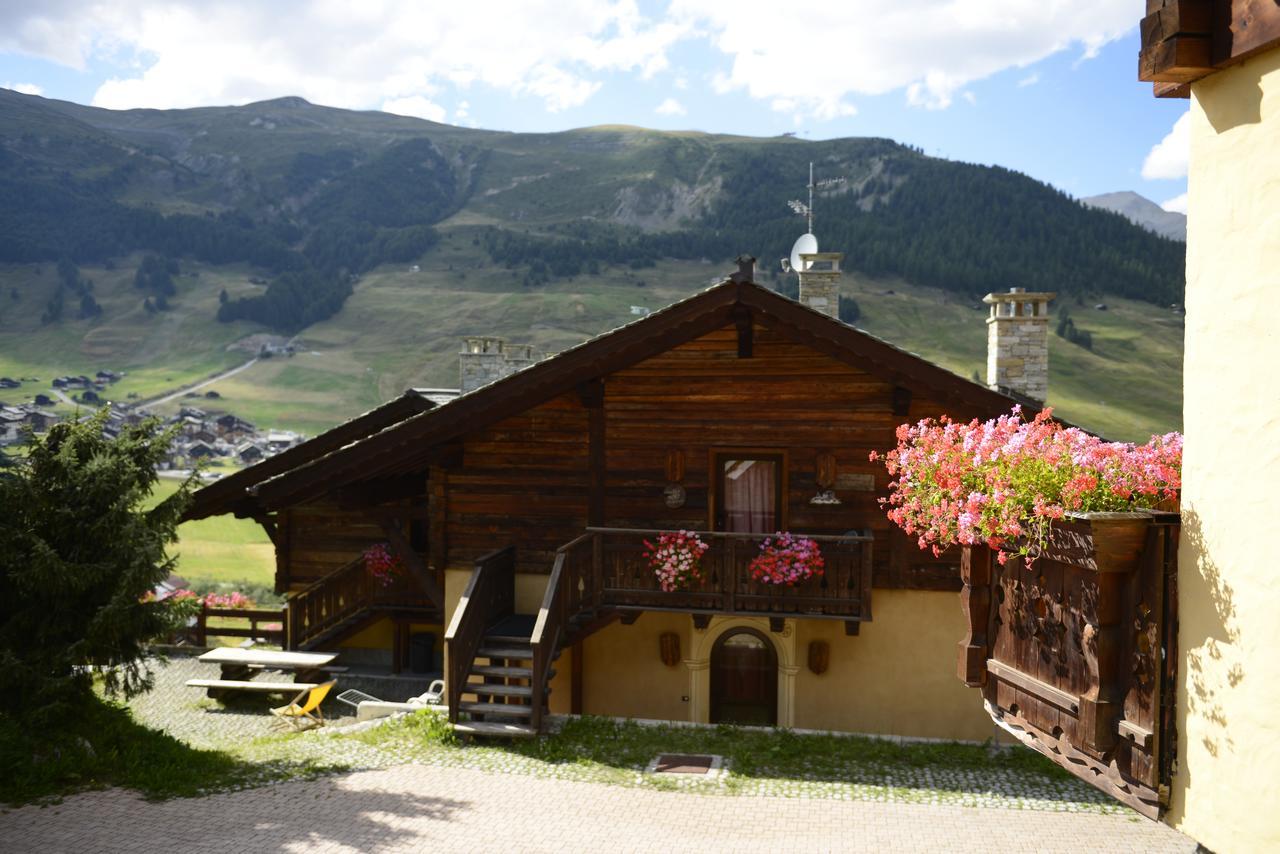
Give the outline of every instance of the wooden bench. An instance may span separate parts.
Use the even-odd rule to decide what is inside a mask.
[[[319,683],[224,680],[220,679],[192,679],[185,682],[186,687],[207,688],[209,697],[216,699],[229,692],[246,691],[295,695],[317,687]]]
[[[339,665],[328,665],[318,668],[313,668],[313,670],[327,673],[340,674],[348,671],[350,667]],[[246,667],[251,670],[277,670],[281,668],[266,664],[250,664]]]

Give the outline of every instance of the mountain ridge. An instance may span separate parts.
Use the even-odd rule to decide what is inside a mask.
[[[1080,201],[1087,205],[1119,214],[1134,223],[1156,234],[1185,243],[1187,231],[1187,219],[1184,213],[1166,210],[1153,201],[1133,191],[1117,191],[1083,198]]]

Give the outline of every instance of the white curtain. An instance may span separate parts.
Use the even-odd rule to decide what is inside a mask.
[[[725,462],[725,488],[723,496],[726,530],[730,532],[755,533],[773,533],[776,529],[776,476],[777,462],[770,460],[730,460]]]

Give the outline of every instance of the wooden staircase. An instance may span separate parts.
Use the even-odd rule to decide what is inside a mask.
[[[540,734],[550,692],[550,681],[556,672],[553,666],[576,623],[570,618],[582,616],[567,596],[564,548],[558,554],[538,614],[514,613],[515,549],[509,546],[480,558],[446,633],[448,715],[457,732],[468,735],[528,737]]]
[[[287,605],[286,646],[290,649],[313,649],[342,639],[386,616],[417,616],[427,622],[438,618],[439,610],[411,577],[403,576],[384,587],[371,577],[366,570],[363,557],[359,557],[317,580],[307,587],[291,596]]]
[[[459,720],[455,722],[455,730],[461,734],[515,737],[530,737],[539,733],[533,723],[536,711],[539,720],[545,712],[549,690],[545,684],[556,671],[550,670],[546,680],[536,680],[534,673],[535,654],[532,641],[536,615],[513,614],[495,624],[483,636],[459,693],[460,697],[475,698],[459,700],[457,706]],[[544,682],[536,704],[534,682]],[[464,713],[470,720],[460,720]]]

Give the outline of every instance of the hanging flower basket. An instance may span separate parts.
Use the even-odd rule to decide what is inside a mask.
[[[685,589],[701,579],[701,561],[709,546],[692,531],[678,531],[660,533],[656,544],[645,539],[645,555],[662,591],[673,592]]]
[[[1175,432],[1153,437],[1144,445],[1104,441],[1077,428],[1066,428],[1052,420],[1050,408],[1026,422],[1018,406],[1010,414],[984,422],[955,423],[946,418],[899,426],[897,447],[886,454],[871,453],[871,460],[883,459],[892,479],[889,497],[881,500],[891,520],[936,554],[952,545],[986,545],[994,549],[1001,564],[1015,554],[1031,563],[1050,546],[1053,524],[1079,513],[1112,513],[1176,507],[1180,485],[1182,436]]]
[[[367,573],[382,586],[386,587],[392,584],[405,573],[404,564],[400,557],[392,552],[388,543],[379,543],[367,549],[364,553],[364,559]]]
[[[794,535],[789,532],[779,532],[761,542],[760,552],[748,567],[752,578],[757,582],[780,586],[796,586],[812,578],[821,577],[824,573],[825,561],[816,542],[811,539]]]

